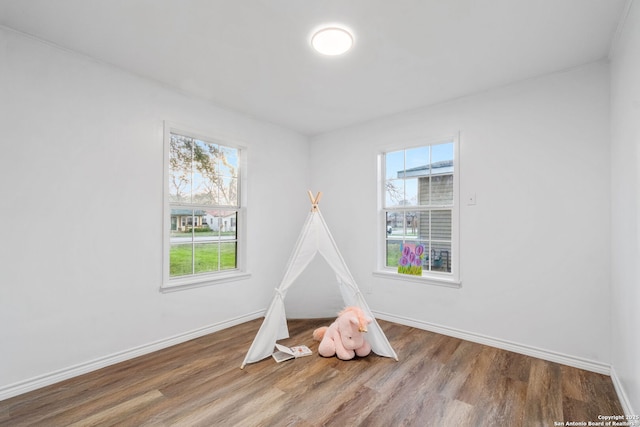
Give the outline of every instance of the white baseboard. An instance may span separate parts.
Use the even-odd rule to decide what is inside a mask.
[[[569,355],[538,348],[510,341],[500,339],[458,329],[435,324],[418,320],[376,311],[372,311],[376,318],[441,334],[498,348],[574,367],[606,375],[610,375],[611,371],[611,366],[607,364]]]
[[[68,379],[124,361],[178,344],[240,324],[259,318],[265,315],[265,309],[220,322],[191,331],[110,355],[76,365],[6,386],[0,387],[0,401]]]
[[[620,380],[616,373],[615,369],[611,366],[611,378],[615,389],[622,407],[624,411],[627,416],[637,415],[638,413],[634,411],[631,405],[630,401]]]

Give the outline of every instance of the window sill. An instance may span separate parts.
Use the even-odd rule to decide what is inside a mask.
[[[211,286],[234,281],[247,279],[251,277],[251,272],[232,271],[234,272],[224,273],[217,275],[209,276],[198,278],[192,277],[181,279],[176,279],[172,280],[168,283],[163,284],[160,289],[160,292],[167,293],[202,287]]]
[[[381,278],[412,282],[424,284],[453,288],[461,288],[462,286],[461,282],[452,278],[429,276],[417,276],[402,274],[400,274],[392,270],[378,270],[373,272],[373,275]]]

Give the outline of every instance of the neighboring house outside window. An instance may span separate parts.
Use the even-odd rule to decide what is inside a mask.
[[[240,226],[244,227],[240,193],[242,149],[223,140],[199,136],[193,133],[176,129],[167,123],[165,131],[165,210],[164,289],[199,286],[234,277],[242,273],[243,242],[240,236]]]
[[[382,270],[390,273],[399,271],[398,266],[402,259],[402,251],[405,246],[413,248],[419,244],[424,250],[421,261],[422,272],[421,279],[425,278],[459,285],[458,265],[459,261],[458,234],[458,197],[457,138],[449,138],[420,146],[387,151],[381,155],[382,177],[382,220],[384,227],[382,243]],[[402,274],[397,274],[398,278],[408,278]]]

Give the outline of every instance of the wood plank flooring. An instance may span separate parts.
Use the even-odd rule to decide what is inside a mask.
[[[271,358],[239,368],[261,323],[259,319],[0,402],[0,426],[9,426],[377,426],[553,426],[566,421],[598,421],[598,415],[623,415],[610,377],[474,343],[384,321],[378,321],[400,358],[399,362],[374,355],[350,361],[318,357],[317,344],[311,337],[313,329],[331,320],[289,320],[291,338],[282,342],[289,345],[307,344],[315,355],[277,364]]]

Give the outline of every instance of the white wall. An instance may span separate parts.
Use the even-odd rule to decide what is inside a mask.
[[[0,158],[0,335],[0,396],[53,380],[94,362],[203,328],[244,320],[265,308],[279,279],[307,210],[308,139],[290,131],[243,116],[169,90],[164,87],[78,55],[69,53],[0,28],[0,124],[2,147]],[[251,278],[221,285],[165,294],[159,292],[162,276],[163,119],[182,124],[203,132],[227,135],[248,146],[248,255]]]
[[[400,321],[429,327],[437,325],[479,337],[484,336],[552,354],[566,355],[576,361],[583,359],[605,369],[611,358],[609,288],[610,275],[609,190],[609,75],[606,63],[598,63],[357,126],[313,138],[311,147],[312,187],[325,192],[322,212],[358,284],[370,292],[366,297],[372,309]],[[377,214],[376,155],[385,145],[450,135],[460,131],[461,194],[477,193],[477,206],[461,206],[461,290],[372,277],[375,266]]]
[[[612,358],[615,374],[623,390],[623,397],[629,413],[637,414],[640,409],[640,225],[640,5],[636,1],[631,3],[628,15],[619,39],[614,48],[611,68],[612,106],[612,154],[611,159],[612,181],[612,343],[613,352]]]

